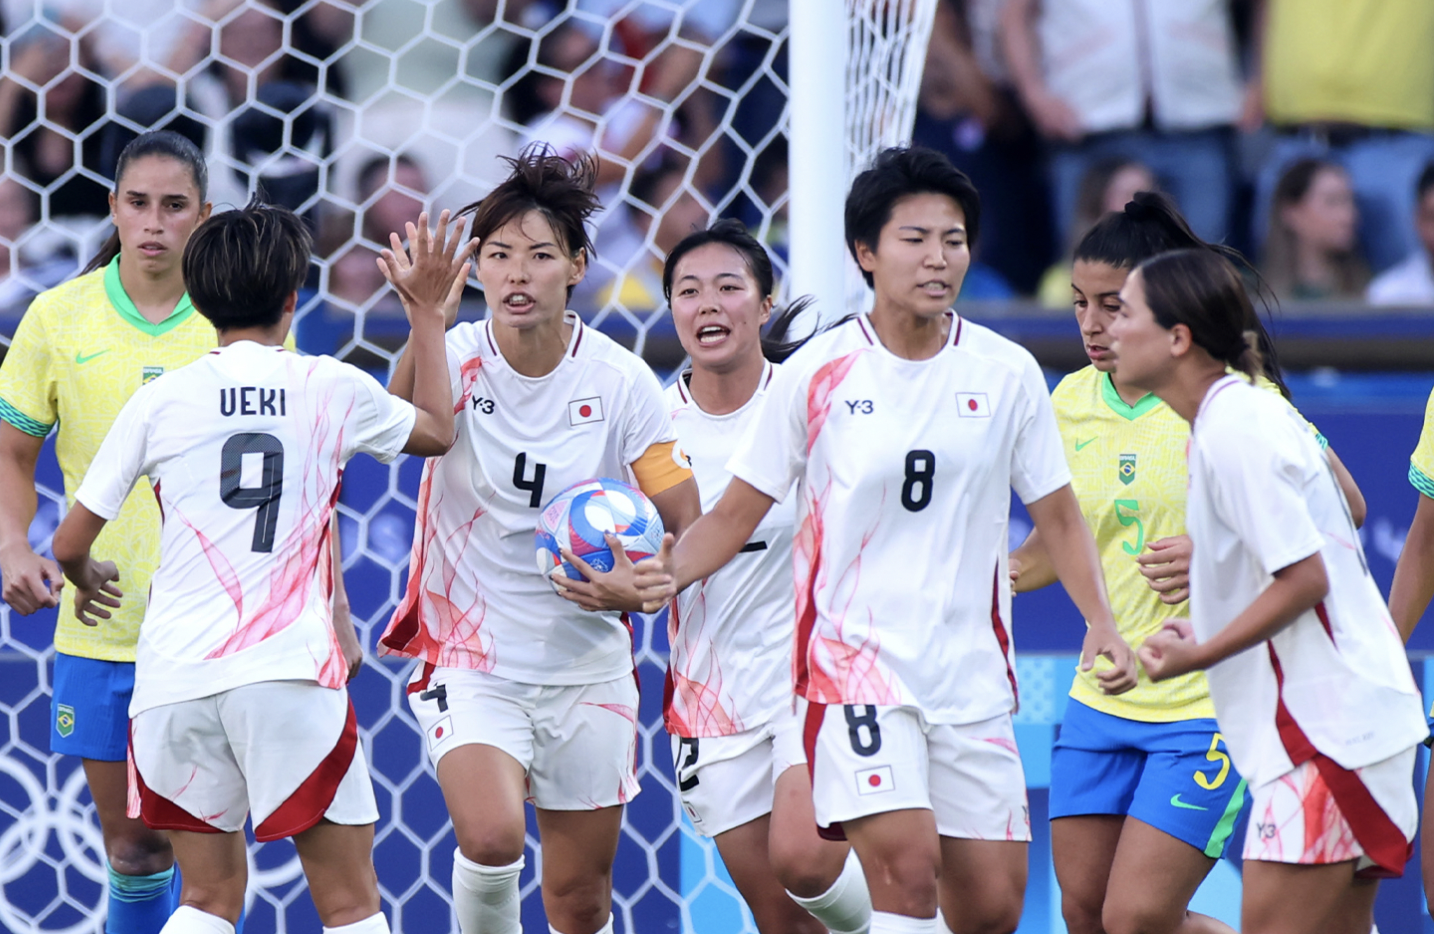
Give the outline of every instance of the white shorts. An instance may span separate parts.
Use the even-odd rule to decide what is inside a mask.
[[[1412,843],[1418,824],[1418,806],[1412,783],[1417,751],[1413,748],[1376,764],[1351,771],[1320,755],[1278,778],[1251,790],[1252,806],[1243,859],[1306,865],[1320,865],[1356,860],[1356,872],[1363,878],[1399,877],[1412,851]]]
[[[917,808],[933,810],[939,835],[964,839],[1030,841],[1031,834],[1024,774],[1009,713],[975,724],[929,724],[918,709],[904,706],[810,705],[805,730],[805,745],[812,777],[814,812],[823,837],[842,838],[841,821],[897,810]]]
[[[692,738],[672,736],[671,741],[677,784],[683,807],[698,832],[705,836],[716,836],[772,812],[776,780],[790,767],[806,765],[802,736],[807,701],[799,699],[796,713],[786,707],[763,726],[726,736]]]
[[[373,824],[379,816],[353,709],[345,689],[334,690],[306,681],[275,681],[247,685],[204,698],[156,707],[142,712],[131,721],[129,817],[142,817],[150,828],[211,833],[241,831],[247,813],[252,812],[255,838],[264,842],[298,834],[324,819],[343,825]]]
[[[416,667],[408,688],[409,705],[426,737],[427,750],[434,767],[447,752],[467,744],[491,745],[516,759],[527,772],[528,800],[546,810],[588,810],[624,804],[640,791],[636,773],[638,689],[634,674],[594,685],[549,686],[522,684],[476,670],[432,667],[422,663]]]

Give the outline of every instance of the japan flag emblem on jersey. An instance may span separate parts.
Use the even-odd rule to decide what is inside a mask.
[[[991,413],[986,393],[957,393],[958,413],[961,417],[989,418]]]
[[[864,795],[882,793],[894,790],[894,781],[891,766],[882,766],[876,768],[858,771],[856,775],[859,794]]]
[[[435,749],[454,734],[451,717],[445,716],[427,730],[427,735],[430,752]]]
[[[569,401],[569,419],[571,427],[576,427],[580,425],[604,420],[602,401],[599,396]]]

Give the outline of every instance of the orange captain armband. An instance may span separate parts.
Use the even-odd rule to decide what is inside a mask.
[[[640,490],[649,497],[662,493],[693,477],[688,458],[674,440],[673,442],[658,442],[650,446],[631,466]]]

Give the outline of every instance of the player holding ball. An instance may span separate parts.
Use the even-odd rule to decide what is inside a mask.
[[[422,480],[407,592],[382,638],[383,652],[419,659],[408,690],[410,703],[427,740],[457,837],[452,890],[463,934],[511,934],[519,929],[519,874],[524,865],[524,800],[532,800],[543,845],[543,898],[549,924],[560,934],[592,934],[611,930],[611,881],[624,803],[636,795],[637,695],[630,628],[619,611],[641,609],[631,566],[620,550],[614,571],[568,582],[565,600],[535,566],[533,537],[541,508],[559,492],[582,480],[605,477],[629,481],[653,501],[667,529],[682,533],[701,511],[696,486],[679,451],[660,386],[646,364],[565,309],[573,287],[583,279],[592,248],[585,222],[599,208],[591,160],[568,161],[537,144],[512,160],[510,176],[466,211],[473,214],[472,235],[480,240],[476,271],[492,315],[488,321],[454,325],[447,334],[447,359],[457,415],[456,440],[450,452],[427,463]],[[416,362],[406,349],[389,388],[402,397],[412,392]]]

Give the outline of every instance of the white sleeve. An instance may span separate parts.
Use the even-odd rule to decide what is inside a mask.
[[[465,388],[463,374],[463,361],[478,356],[479,343],[483,336],[481,326],[472,322],[465,322],[456,325],[445,334],[446,359],[455,407],[455,412],[469,403],[471,395],[471,384]]]
[[[677,437],[670,411],[663,389],[654,374],[644,365],[629,367],[628,396],[626,403],[626,423],[624,427],[622,457],[624,464],[631,465],[640,459],[653,444],[676,441]]]
[[[727,471],[780,504],[806,468],[808,432],[806,417],[806,401],[811,372],[808,368],[788,364],[777,371],[756,414],[738,444],[727,465]]]
[[[1020,414],[1011,462],[1011,485],[1024,504],[1032,503],[1071,483],[1071,476],[1051,398],[1041,371],[1033,358],[1027,358],[1020,374],[1024,409]]]
[[[109,521],[116,517],[129,493],[139,477],[150,472],[153,466],[147,460],[148,422],[148,401],[151,394],[142,389],[127,401],[111,426],[89,467],[76,494],[76,501],[101,518]]]
[[[383,463],[388,463],[399,455],[411,435],[416,418],[416,409],[411,403],[389,393],[372,377],[357,368],[347,364],[339,364],[344,367],[343,373],[351,383],[354,396],[353,408],[345,424],[344,450],[340,453],[345,463],[357,453],[366,453]]]
[[[1290,420],[1253,417],[1244,412],[1238,421],[1229,418],[1201,427],[1200,443],[1218,517],[1235,532],[1244,547],[1254,554],[1266,573],[1271,575],[1320,551],[1324,541],[1310,514],[1304,489],[1309,439]]]

